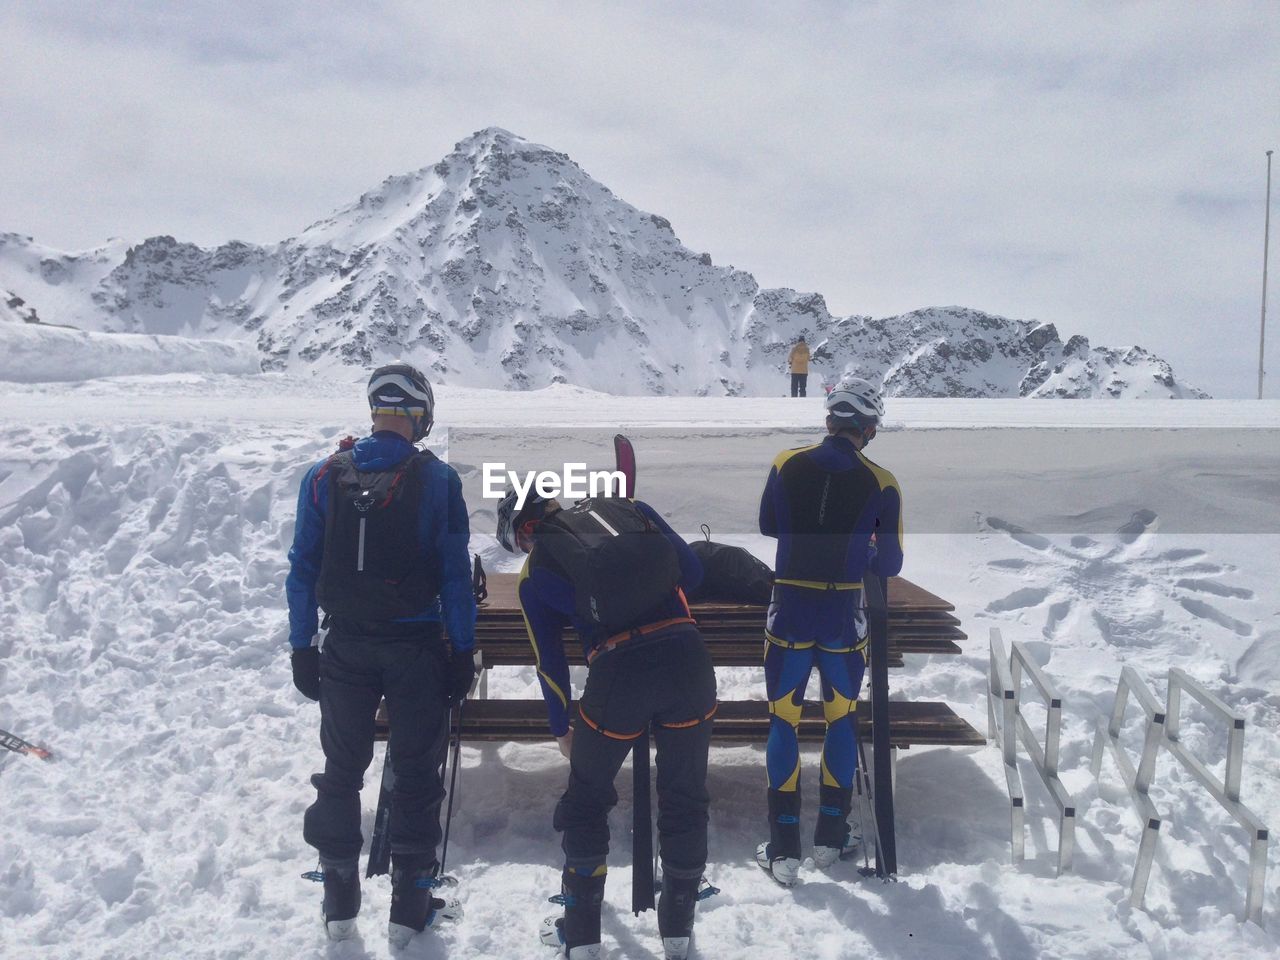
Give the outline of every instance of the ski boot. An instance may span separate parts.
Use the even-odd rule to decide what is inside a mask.
[[[322,919],[326,934],[330,940],[339,941],[351,939],[357,935],[357,916],[361,903],[361,893],[358,860],[351,860],[322,862],[323,885]]]
[[[691,878],[672,877],[664,867],[661,892],[657,908],[659,932],[662,938],[665,960],[685,960],[688,956],[693,922],[701,884],[701,877]]]
[[[564,904],[564,917],[548,917],[543,921],[540,939],[546,945],[554,947],[571,960],[599,960],[603,955],[600,929],[605,875],[602,871],[598,876],[586,876],[567,868],[562,875],[562,894],[551,900]]]
[[[437,897],[432,893],[441,883],[435,875],[439,865],[434,858],[424,854],[399,855],[392,852],[392,899],[388,929],[388,943],[393,950],[403,949],[413,937],[435,922],[456,919],[461,916],[461,907],[457,900]]]
[[[855,855],[861,844],[861,835],[853,833],[847,821],[851,806],[852,788],[832,787],[823,784],[820,788],[820,805],[814,837],[813,858],[815,865],[821,869],[826,869],[838,861]]]
[[[794,886],[799,880],[800,856],[799,815],[801,798],[798,790],[785,792],[769,790],[768,799],[771,840],[757,847],[756,863],[777,882],[785,886]]]

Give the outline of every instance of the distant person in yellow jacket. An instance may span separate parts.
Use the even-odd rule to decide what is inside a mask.
[[[810,350],[802,334],[795,342],[789,354],[789,367],[791,375],[791,397],[806,397],[807,380],[810,357]]]

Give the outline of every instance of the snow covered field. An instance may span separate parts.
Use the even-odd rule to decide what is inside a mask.
[[[80,381],[87,378],[108,376],[182,373],[253,374],[260,370],[260,359],[249,344],[227,341],[197,340],[183,337],[142,334],[106,334],[55,326],[4,321],[5,303],[0,298],[0,380],[29,383]]]
[[[1010,866],[1007,798],[997,749],[912,749],[899,759],[897,802],[901,881],[887,886],[844,865],[786,892],[769,881],[749,859],[765,828],[762,747],[713,749],[710,880],[724,891],[699,910],[697,956],[867,957],[1255,958],[1280,955],[1276,934],[1239,921],[1248,854],[1242,831],[1166,752],[1151,796],[1168,823],[1143,912],[1126,905],[1139,825],[1109,758],[1098,786],[1088,771],[1094,721],[1109,712],[1121,665],[1134,665],[1162,699],[1167,668],[1181,665],[1247,718],[1243,799],[1272,829],[1280,828],[1280,458],[1280,402],[897,401],[870,453],[900,476],[907,507],[907,576],[955,603],[969,636],[963,657],[912,658],[890,678],[897,696],[945,700],[983,730],[987,627],[1029,643],[1064,695],[1062,775],[1080,810],[1074,874],[1053,878],[1054,808],[1029,766],[1022,771],[1029,797],[1028,862]],[[306,466],[365,423],[361,383],[306,378],[172,375],[25,386],[0,383],[0,726],[54,748],[56,763],[0,755],[0,943],[4,957],[388,957],[382,933],[390,896],[386,879],[366,884],[362,942],[329,948],[318,925],[319,888],[298,878],[315,860],[301,838],[301,813],[314,796],[306,778],[320,766],[317,708],[292,690],[285,646],[283,583],[297,484]],[[442,388],[434,444],[470,470],[479,431],[509,438],[486,455],[529,469],[538,427],[624,428],[637,438],[641,492],[690,536],[702,520],[768,558],[771,542],[748,533],[768,461],[754,454],[800,443],[821,423],[820,400],[615,398],[566,387],[524,394]],[[567,769],[553,744],[466,747],[448,866],[462,880],[463,921],[413,941],[409,957],[548,957],[535,932],[557,885],[559,845],[549,821]],[[623,771],[604,929],[610,958],[660,957],[654,914],[630,915],[629,788]],[[1183,739],[1221,773],[1226,734],[1187,706]],[[491,536],[492,505],[473,500],[473,546],[493,569],[505,562]],[[532,669],[495,672],[491,695],[537,697]],[[723,698],[763,697],[759,671],[721,670]],[[1038,464],[1046,436],[1072,451],[1073,473],[1055,487],[1056,463]],[[1272,849],[1264,908],[1271,930],[1280,920],[1280,856]],[[1128,438],[1158,431],[1170,441],[1115,468]],[[1015,470],[969,468],[1003,451],[1027,461]],[[725,447],[728,427],[753,438],[745,447]],[[365,795],[367,836],[377,791],[373,775]],[[815,757],[805,787],[814,797]]]

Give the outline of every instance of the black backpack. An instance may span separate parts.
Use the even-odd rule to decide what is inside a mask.
[[[358,471],[350,450],[335,453],[324,467],[329,481],[323,556],[316,597],[326,614],[361,620],[387,621],[422,614],[439,594],[439,578],[434,564],[427,561],[418,535],[422,488],[422,469],[436,457],[429,451],[416,452],[389,471]]]
[[[690,547],[703,565],[703,578],[698,587],[688,598],[691,602],[721,602],[766,604],[770,602],[774,581],[774,573],[770,568],[744,548],[714,542],[710,540],[710,529],[704,523],[703,530],[707,539],[691,543]]]
[[[548,562],[570,581],[575,589],[578,620],[601,627],[606,636],[642,626],[662,618],[662,608],[678,586],[681,574],[677,552],[669,540],[630,499],[588,498],[548,516],[539,524],[534,557],[540,562]]]

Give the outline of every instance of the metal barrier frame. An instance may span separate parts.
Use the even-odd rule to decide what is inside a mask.
[[[1057,871],[1059,875],[1071,870],[1074,849],[1075,807],[1073,799],[1059,778],[1057,770],[1061,733],[1061,717],[1062,699],[1056,688],[1033,659],[1024,643],[1016,641],[1012,643],[1011,677],[1015,693],[1017,732],[1043,783],[1052,796],[1059,811],[1059,843]],[[1022,682],[1024,671],[1045,704],[1047,711],[1045,744],[1042,748],[1025,717],[1021,714]]]
[[[1261,820],[1240,802],[1240,786],[1243,763],[1245,719],[1180,668],[1171,668],[1168,675],[1167,718],[1164,731],[1166,747],[1195,778],[1250,835],[1250,864],[1244,918],[1261,926],[1269,832]],[[1180,713],[1184,691],[1228,724],[1228,746],[1224,778],[1220,781],[1179,741]]]
[[[1130,905],[1142,908],[1158,841],[1162,820],[1148,794],[1155,767],[1158,750],[1163,738],[1166,713],[1133,667],[1125,666],[1121,672],[1110,721],[1098,720],[1091,761],[1091,772],[1099,780],[1105,744],[1109,745],[1122,780],[1129,793],[1143,828],[1138,855],[1131,881]],[[1131,691],[1148,718],[1142,755],[1136,770],[1119,739],[1124,717]]]
[[[1017,767],[1016,740],[1017,690],[1013,683],[1001,634],[998,628],[992,627],[990,631],[987,694],[988,718],[988,740],[999,739],[1010,803],[1011,860],[1016,864],[1025,859],[1025,808],[1021,777]],[[1001,708],[996,710],[995,701],[1000,700]]]
[[[988,737],[993,740],[999,736],[1011,809],[1011,838],[1012,860],[1016,863],[1025,859],[1025,796],[1017,762],[1017,743],[1021,741],[1036,770],[1059,810],[1059,842],[1057,864],[1057,875],[1070,871],[1074,852],[1075,803],[1057,775],[1060,738],[1062,698],[1021,642],[1012,643],[1012,656],[1006,656],[1002,636],[998,628],[990,629],[987,695],[988,709]],[[1024,672],[1044,701],[1048,714],[1044,747],[1021,712],[1022,680]],[[999,712],[996,707],[997,699],[1001,702]]]

